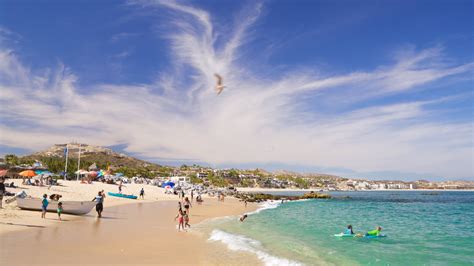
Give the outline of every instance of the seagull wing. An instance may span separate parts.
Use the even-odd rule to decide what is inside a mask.
[[[217,85],[221,86],[223,83],[223,79],[220,75],[216,73],[217,74],[214,74],[217,80]]]

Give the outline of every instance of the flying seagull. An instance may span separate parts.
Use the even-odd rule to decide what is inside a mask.
[[[217,83],[215,89],[217,93],[218,96],[221,92],[222,92],[225,87],[223,84],[223,79],[220,75],[216,73],[217,74],[214,74],[217,80]]]

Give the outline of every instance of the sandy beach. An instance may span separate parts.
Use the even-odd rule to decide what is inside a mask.
[[[142,186],[145,190],[145,200],[131,200],[107,196],[102,219],[98,219],[94,210],[84,216],[63,215],[63,221],[58,221],[56,213],[47,213],[46,219],[40,219],[40,212],[19,210],[15,203],[4,205],[4,209],[0,210],[1,220],[0,229],[1,242],[0,264],[4,265],[91,264],[174,264],[199,265],[219,264],[218,257],[208,255],[217,253],[226,254],[226,261],[234,256],[239,258],[238,264],[260,264],[257,259],[245,254],[231,254],[224,245],[217,243],[209,243],[205,237],[191,229],[187,232],[177,232],[174,218],[177,214],[178,196],[164,194],[164,190],[155,186],[135,184],[127,184],[122,192],[138,194]],[[37,197],[43,194],[61,193],[64,200],[91,200],[99,190],[117,192],[117,186],[99,183],[83,184],[73,181],[59,181],[63,186],[43,187],[28,187],[7,190],[13,192],[24,190],[30,195]],[[214,198],[204,197],[204,204],[198,205],[194,202],[190,212],[190,222],[192,226],[207,219],[237,215],[255,210],[258,205],[249,203],[246,207],[236,199],[227,197],[223,203]]]

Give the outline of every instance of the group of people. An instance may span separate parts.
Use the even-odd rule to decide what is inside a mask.
[[[368,231],[366,234],[356,234],[354,233],[352,225],[348,225],[344,232],[345,235],[354,235],[358,237],[369,236],[378,236],[381,234],[382,228],[381,226],[378,226],[373,230]]]
[[[43,195],[41,210],[42,210],[41,218],[44,219],[45,219],[46,214],[48,206],[50,202],[49,200],[48,202],[48,195],[46,194]],[[58,219],[61,220],[61,215],[63,211],[63,204],[62,202],[58,202],[57,206],[57,210]],[[54,194],[50,196],[51,201],[58,201],[61,196],[61,195]]]
[[[182,196],[182,201],[178,202],[178,213],[176,217],[175,216],[175,220],[178,219],[178,231],[182,231],[180,230],[186,231],[186,229],[192,227],[189,223],[190,208],[192,207],[191,201],[190,201],[188,197],[187,197]],[[183,211],[183,207],[184,205],[184,209]]]

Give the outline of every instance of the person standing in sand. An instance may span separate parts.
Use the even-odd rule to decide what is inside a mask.
[[[61,218],[61,214],[63,211],[62,202],[60,202],[58,203],[57,212],[59,220],[63,220]]]
[[[144,193],[145,195],[144,188],[141,188],[140,193],[140,198],[144,199]]]
[[[192,189],[190,193],[191,200],[192,202],[194,198],[193,191]]]
[[[119,189],[119,194],[122,194],[122,185],[123,181],[120,181],[118,189]]]
[[[5,187],[4,183],[4,179],[2,179],[4,178],[0,179],[0,209],[4,207],[2,207],[3,199],[3,195],[4,195],[6,190]]]
[[[43,195],[42,206],[42,213],[41,218],[43,218],[44,220],[45,216],[47,210],[47,207],[49,203],[47,198],[47,194],[45,194]]]
[[[99,191],[98,194],[92,201],[96,201],[96,210],[98,214],[98,218],[100,218],[102,217],[103,205],[104,198],[103,193],[102,191]]]

